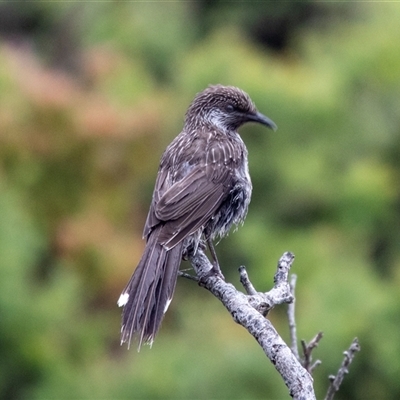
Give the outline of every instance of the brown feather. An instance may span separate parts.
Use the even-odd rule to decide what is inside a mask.
[[[272,121],[258,112],[248,95],[238,88],[216,85],[208,88],[197,95],[187,111],[183,130],[167,148],[162,156],[149,211],[143,233],[147,243],[142,257],[128,284],[120,296],[119,305],[124,306],[122,320],[121,341],[130,344],[133,334],[139,333],[139,348],[144,342],[152,343],[161,323],[167,307],[172,299],[175,288],[179,266],[184,253],[196,250],[200,241],[206,238],[208,242],[218,236],[225,236],[232,225],[240,223],[245,218],[250,200],[252,188],[247,165],[247,150],[236,129],[244,123],[250,121],[258,122],[271,127],[275,127]]]

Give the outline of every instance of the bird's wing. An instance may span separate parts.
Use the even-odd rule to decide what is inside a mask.
[[[188,175],[183,179],[175,184],[162,196],[155,209],[155,214],[158,219],[166,222],[160,235],[160,240],[165,247],[171,248],[205,224],[212,216],[216,212],[229,191],[229,186],[222,182],[214,182],[208,178],[206,172],[198,168]]]
[[[165,193],[171,185],[171,179],[170,174],[167,168],[160,168],[158,172],[154,190],[152,200],[145,225],[143,233],[143,238],[147,238],[151,232],[160,222],[156,215],[155,209],[163,193]]]
[[[234,181],[233,171],[239,155],[233,153],[235,149],[229,141],[214,141],[203,153],[202,157],[192,161],[191,167],[185,166],[188,172],[183,178],[172,184],[152,204],[152,210],[155,214],[150,218],[154,221],[165,222],[160,238],[164,247],[171,248],[205,224],[216,212],[233,187]]]

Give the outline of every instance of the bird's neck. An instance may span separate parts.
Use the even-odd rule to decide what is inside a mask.
[[[196,123],[185,123],[183,131],[191,133],[195,136],[197,133],[206,131],[210,132],[214,132],[217,136],[221,135],[229,137],[234,139],[238,137],[239,135],[236,129],[230,127],[220,121],[221,120],[215,119],[204,119],[200,121],[196,121]]]

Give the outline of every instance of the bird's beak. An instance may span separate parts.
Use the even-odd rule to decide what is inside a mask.
[[[249,114],[248,117],[249,121],[251,121],[259,123],[264,125],[275,131],[277,130],[277,125],[270,119],[264,115],[259,112],[254,113],[256,114]]]

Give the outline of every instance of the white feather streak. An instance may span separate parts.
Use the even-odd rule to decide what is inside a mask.
[[[119,307],[125,306],[127,303],[129,299],[129,294],[127,293],[122,293],[119,298],[117,303]]]

